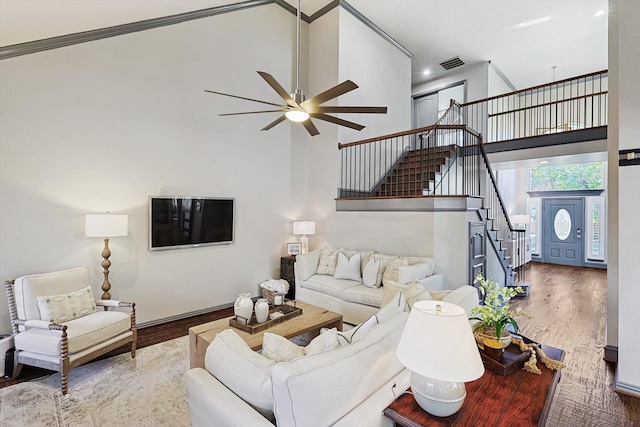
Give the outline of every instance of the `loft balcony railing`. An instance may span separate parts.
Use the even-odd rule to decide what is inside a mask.
[[[608,107],[608,72],[605,70],[580,76],[467,103],[461,104],[461,120],[470,128],[482,134],[484,143],[489,143],[540,136],[556,133],[595,128],[607,125]]]

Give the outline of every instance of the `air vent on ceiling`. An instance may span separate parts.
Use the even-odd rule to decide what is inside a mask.
[[[448,70],[461,66],[466,64],[464,63],[458,56],[455,57],[447,60],[439,64],[446,70]]]

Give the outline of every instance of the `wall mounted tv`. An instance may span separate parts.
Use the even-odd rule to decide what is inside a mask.
[[[231,198],[155,196],[151,196],[149,203],[150,217],[149,246],[152,251],[213,245],[232,244],[234,240],[234,227],[235,199]]]

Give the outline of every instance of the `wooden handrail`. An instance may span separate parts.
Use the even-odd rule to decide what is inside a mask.
[[[496,99],[518,94],[555,85],[557,85],[585,78],[596,76],[602,74],[608,73],[608,70],[601,70],[603,71],[594,72],[575,77],[565,79],[557,81],[550,83],[543,84],[507,93],[486,98],[475,101],[465,103],[459,105],[462,107],[466,107],[472,105],[489,101]]]
[[[488,117],[494,117],[502,115],[514,113],[531,109],[548,106],[555,105],[560,103],[569,102],[596,96],[608,94],[608,91],[603,91],[601,92],[595,93],[581,96],[554,101],[549,102],[520,108],[501,112],[492,114],[488,114]]]
[[[480,134],[464,125],[431,125],[425,127],[409,130],[387,135],[343,144],[339,142],[338,149],[340,149],[360,145],[378,141],[425,132],[437,129],[460,130],[465,130],[478,137]]]

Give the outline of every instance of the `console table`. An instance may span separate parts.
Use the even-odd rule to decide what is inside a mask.
[[[448,417],[434,417],[420,408],[411,394],[405,392],[384,410],[384,414],[395,422],[395,426],[408,427],[481,426],[510,427],[515,425],[522,426],[544,426],[550,409],[556,386],[560,379],[561,371],[550,371],[542,363],[538,362],[543,374],[538,375],[519,370],[507,376],[502,375],[486,370],[482,377],[475,381],[466,383],[467,396],[461,409],[456,413]],[[542,345],[542,349],[549,358],[564,361],[564,350]]]

